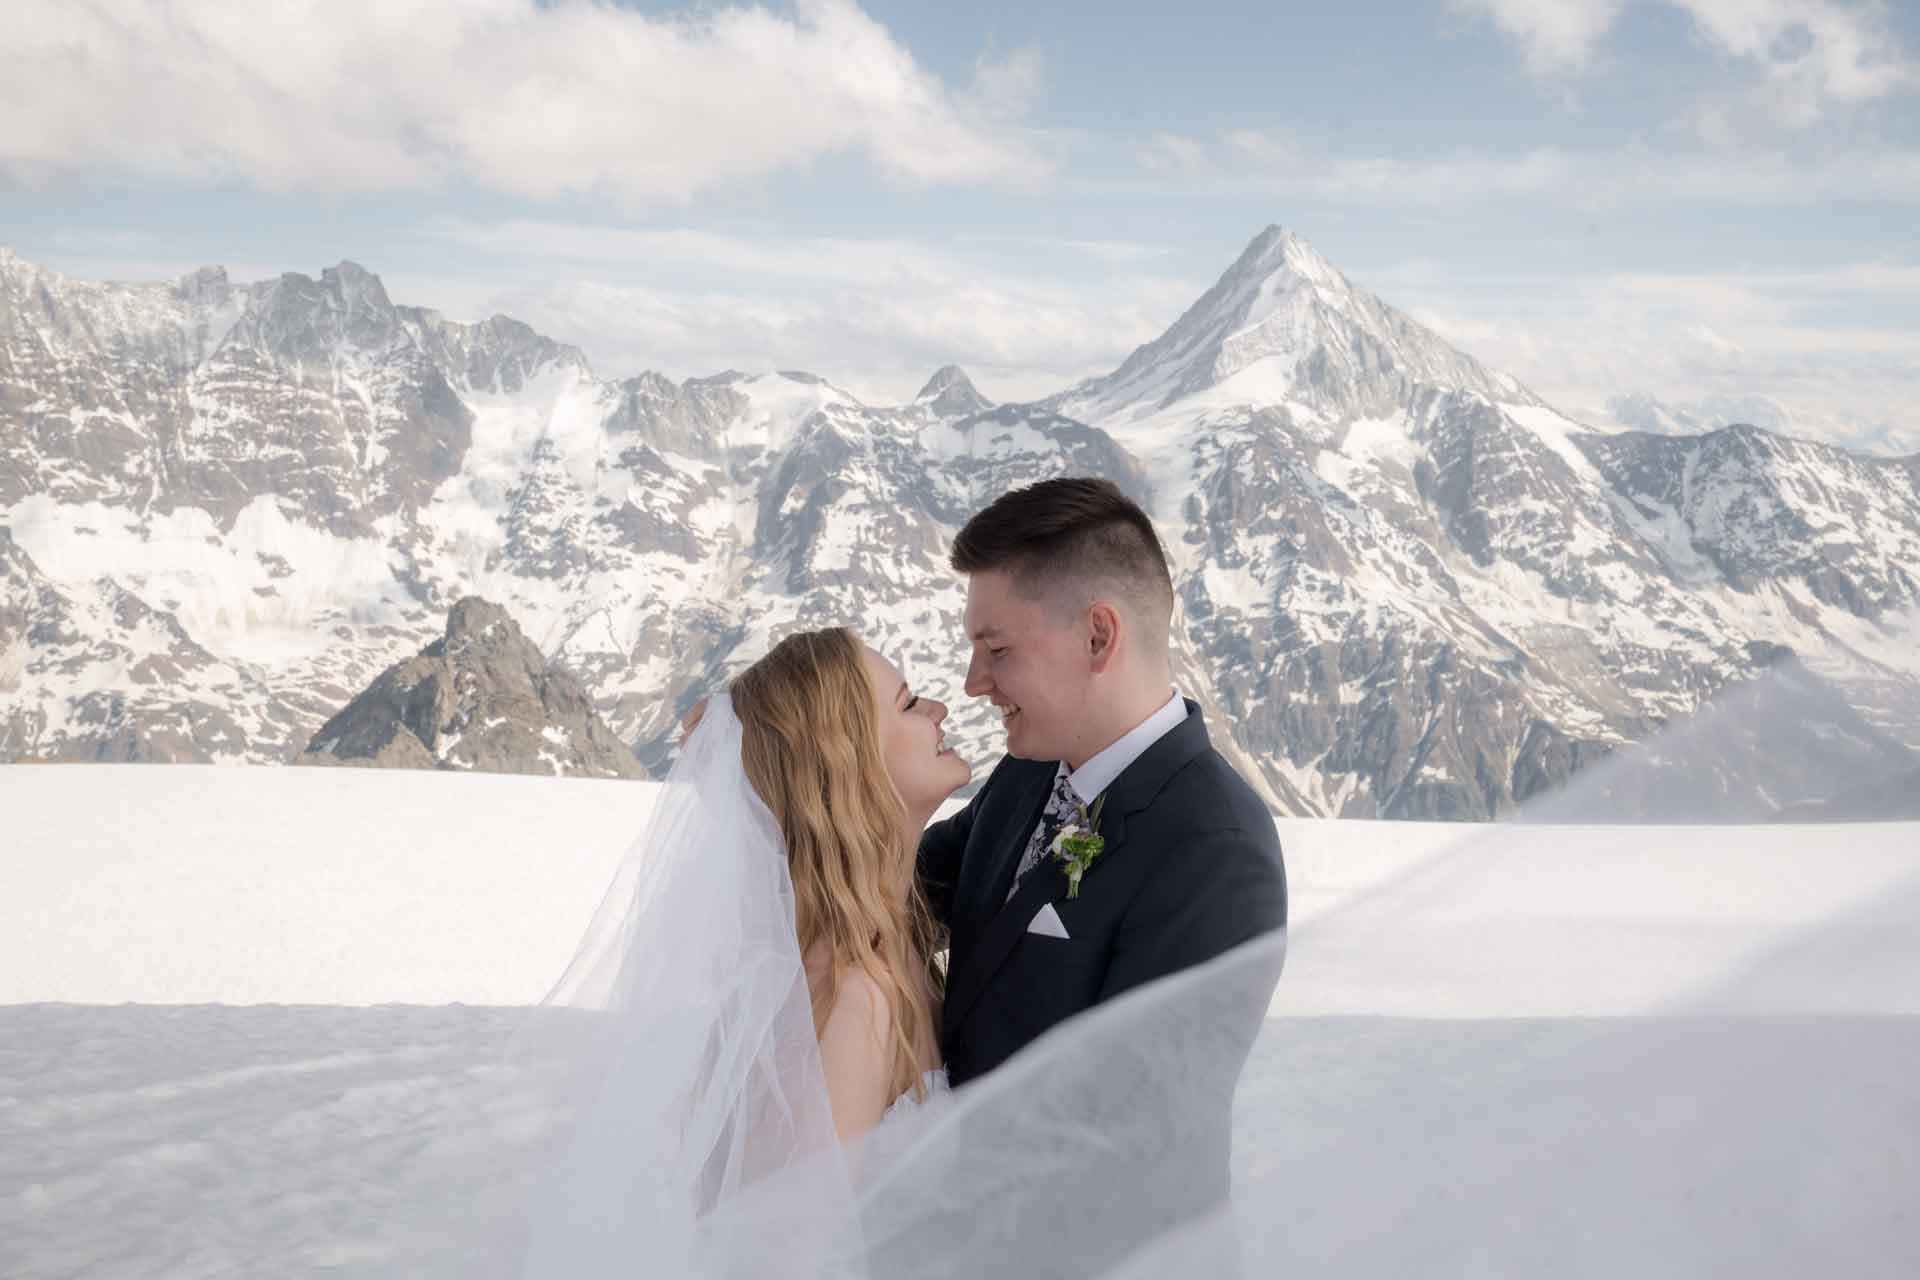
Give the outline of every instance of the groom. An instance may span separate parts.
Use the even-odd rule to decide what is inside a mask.
[[[1064,477],[1008,493],[971,518],[955,540],[950,563],[968,582],[965,623],[972,650],[965,691],[991,700],[1006,724],[1007,753],[965,809],[927,829],[919,846],[919,877],[933,914],[951,933],[941,1041],[956,1086],[997,1067],[1054,1025],[1129,990],[1201,963],[1286,924],[1286,886],[1281,851],[1269,810],[1211,744],[1198,706],[1171,690],[1168,643],[1174,599],[1167,557],[1147,515],[1108,480]],[[1063,827],[1095,827],[1096,842],[1081,841],[1079,884],[1052,846]],[[1255,1007],[1237,1014],[1250,1045],[1273,985],[1267,981]]]

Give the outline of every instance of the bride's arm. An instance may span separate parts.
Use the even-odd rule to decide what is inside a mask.
[[[849,967],[838,976],[835,1003],[820,1036],[822,1063],[836,1130],[843,1144],[860,1137],[877,1124],[893,1099],[888,1096],[891,1059],[889,1048],[892,1033],[890,1007],[874,980],[857,967]]]

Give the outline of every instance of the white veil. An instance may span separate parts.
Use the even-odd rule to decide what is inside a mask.
[[[1684,854],[1643,854],[1630,827],[1602,831],[1599,857],[1544,858],[1525,827],[1463,828],[1463,842],[1331,913],[1099,1006],[1048,1033],[988,1076],[882,1126],[851,1152],[835,1144],[792,927],[792,897],[775,825],[745,784],[732,708],[717,697],[674,771],[639,858],[625,869],[541,1022],[564,1042],[575,1127],[534,1194],[522,1276],[857,1277],[1268,1275],[1702,1276],[1909,1275],[1920,1265],[1920,1224],[1909,1203],[1920,1180],[1920,1093],[1908,1064],[1920,1057],[1920,865],[1890,847],[1900,828],[1767,863],[1780,894],[1783,875],[1875,861],[1881,888],[1730,973],[1656,1006],[1568,1001],[1595,968],[1618,967],[1622,992],[1639,989],[1651,972],[1636,956],[1592,953],[1555,906],[1624,883],[1665,885],[1698,901],[1717,891]],[[1336,1016],[1288,1004],[1314,975],[1371,974],[1366,991],[1500,992],[1534,1001],[1453,1019],[1428,1015],[1436,1000]],[[1266,1006],[1284,950],[1304,972]],[[1205,1194],[1231,1159],[1232,1199]]]
[[[778,825],[749,785],[741,761],[741,725],[725,694],[713,698],[667,780],[645,832],[618,870],[572,963],[515,1042],[546,1137],[530,1148],[536,1165],[490,1233],[495,1244],[438,1260],[450,1272],[545,1279],[626,1276],[721,1277],[1080,1276],[1134,1264],[1154,1241],[1173,1238],[1187,1261],[1220,1255],[1235,1081],[1257,1032],[1285,952],[1280,932],[1208,965],[1121,998],[1055,1031],[982,1081],[892,1118],[851,1149],[837,1143],[795,931],[793,890]]]
[[[741,760],[741,725],[725,693],[713,697],[665,784],[645,833],[620,868],[577,954],[517,1046],[517,1056],[533,1067],[559,1119],[560,1142],[534,1180],[519,1234],[520,1274],[531,1277],[753,1274],[738,1236],[722,1227],[726,1210],[751,1186],[787,1168],[806,1167],[807,1179],[785,1184],[783,1243],[797,1261],[824,1249],[808,1235],[845,1226],[850,1194],[822,1075],[809,994],[796,940],[793,890],[779,828],[748,782]]]

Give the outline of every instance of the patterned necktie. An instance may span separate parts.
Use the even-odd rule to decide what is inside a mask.
[[[1055,785],[1039,821],[1025,849],[1008,896],[1009,900],[1026,876],[1044,857],[1061,828],[1078,819],[1081,805],[1078,795],[1071,785],[1068,774],[1063,770],[1057,774]]]

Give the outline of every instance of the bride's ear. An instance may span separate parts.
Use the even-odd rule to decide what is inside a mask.
[[[682,718],[680,722],[681,735],[679,744],[683,746],[700,722],[707,707],[708,700],[703,697],[696,702]]]

